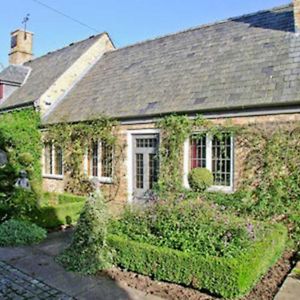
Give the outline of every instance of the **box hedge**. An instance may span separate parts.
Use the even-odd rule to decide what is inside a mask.
[[[85,202],[81,201],[82,202],[74,202],[66,203],[50,206],[46,206],[40,207],[33,218],[33,221],[40,226],[47,228],[54,228],[58,227],[62,225],[68,225],[76,223],[78,219]]]
[[[124,268],[141,274],[150,276],[156,279],[175,283],[193,287],[193,288],[207,290],[211,293],[227,298],[232,298],[245,295],[276,261],[281,255],[284,249],[287,236],[287,232],[286,228],[280,225],[274,225],[264,240],[255,242],[247,251],[237,257],[233,258],[206,256],[197,255],[196,253],[188,253],[129,240],[125,236],[109,235],[108,240],[108,244],[116,250],[115,263]]]

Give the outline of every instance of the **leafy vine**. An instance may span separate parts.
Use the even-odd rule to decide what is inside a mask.
[[[56,146],[62,147],[63,153],[63,158],[64,172],[67,177],[66,187],[66,191],[75,194],[84,195],[92,191],[91,183],[84,171],[83,165],[84,157],[88,148],[92,142],[102,141],[114,149],[113,169],[117,170],[120,161],[123,155],[123,147],[119,145],[117,136],[118,132],[118,122],[106,117],[102,117],[98,119],[88,122],[82,122],[74,124],[65,123],[56,124],[48,127],[44,135],[44,142],[51,142]],[[115,186],[118,186],[119,181],[119,177],[116,172],[115,171],[113,181]]]

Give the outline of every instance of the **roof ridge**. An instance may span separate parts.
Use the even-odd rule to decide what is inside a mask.
[[[27,67],[26,63],[27,64],[30,63],[39,59],[46,57],[46,56],[54,54],[67,48],[70,47],[77,45],[86,41],[90,39],[94,39],[99,37],[99,38],[103,35],[108,33],[106,32],[101,32],[101,33],[94,35],[92,35],[87,38],[73,42],[61,48],[55,49],[57,50],[49,51],[49,52],[45,54],[30,60],[24,63],[22,66]]]
[[[266,13],[271,11],[275,11],[293,6],[293,2],[288,4],[282,5],[274,7],[273,8],[260,10],[252,13],[244,14],[234,17],[232,17],[225,19],[213,22],[195,26],[182,30],[177,31],[175,32],[157,36],[158,37],[151,38],[138,42],[121,47],[115,49],[104,54],[105,55],[109,53],[113,53],[118,51],[121,50],[130,48],[148,43],[154,41],[166,38],[180,34],[181,34],[198,30],[204,28],[212,27],[221,24],[236,20],[241,18],[253,16],[259,14]]]

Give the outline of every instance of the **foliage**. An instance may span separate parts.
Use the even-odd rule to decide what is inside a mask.
[[[0,115],[0,147],[8,153],[9,166],[14,169],[12,173],[15,177],[11,181],[11,190],[13,190],[13,185],[20,170],[26,170],[34,190],[37,194],[40,190],[41,182],[41,136],[39,128],[40,124],[40,120],[39,113],[32,108],[9,112]],[[0,178],[3,171],[4,170],[0,169]]]
[[[214,294],[220,295],[226,298],[231,298],[243,295],[250,291],[255,284],[261,277],[275,262],[281,255],[285,245],[286,235],[286,231],[284,227],[278,225],[268,229],[262,240],[256,242],[245,252],[233,258],[206,256],[195,252],[191,253],[183,252],[163,247],[159,247],[144,243],[128,240],[126,236],[108,235],[108,244],[116,250],[115,261],[116,264],[126,269],[150,276],[157,280],[162,280],[190,286],[199,289],[207,290]]]
[[[40,201],[41,206],[55,206],[59,204],[67,204],[79,202],[83,203],[86,199],[86,197],[76,195],[67,193],[57,194],[59,193],[48,192],[44,192]]]
[[[189,184],[192,189],[193,190],[197,192],[201,192],[205,191],[208,187],[212,186],[214,181],[213,175],[208,169],[204,168],[195,168],[191,170],[188,176]]]
[[[126,210],[121,219],[111,222],[109,231],[114,234],[128,237],[129,239],[158,246],[166,247],[187,252],[193,252],[205,255],[211,255],[219,257],[233,257],[252,245],[255,240],[260,239],[267,230],[267,226],[265,224],[254,222],[250,219],[240,219],[231,214],[225,214],[220,212],[211,205],[197,201],[185,201],[177,203],[173,203],[168,200],[164,202],[160,201],[153,205],[142,209],[133,207]]]
[[[28,220],[33,213],[37,211],[37,196],[34,192],[26,190],[19,188],[15,188],[13,192],[10,197],[4,197],[0,199],[1,217],[2,220],[10,218],[15,218],[19,219]]]
[[[48,128],[43,140],[46,142],[52,141],[57,146],[63,147],[64,159],[64,170],[68,180],[66,187],[67,192],[80,195],[85,195],[90,192],[92,192],[92,188],[90,182],[84,173],[82,164],[85,153],[92,141],[102,141],[113,147],[114,151],[114,164],[117,165],[122,157],[123,149],[118,145],[117,140],[118,123],[115,121],[105,117],[103,117],[89,122],[83,122],[74,124],[64,123],[54,125]],[[113,182],[117,185],[119,179],[116,175]],[[118,166],[113,166],[113,169],[117,169]]]
[[[10,219],[0,224],[0,246],[12,246],[29,245],[37,243],[41,241],[46,238],[46,230],[43,229],[34,224],[25,221]]]
[[[221,126],[215,125],[211,122],[205,119],[200,115],[193,119],[192,119],[185,115],[169,115],[158,121],[156,125],[160,130],[160,147],[159,156],[160,166],[159,179],[155,190],[159,197],[164,199],[169,198],[175,199],[181,196],[184,192],[182,176],[183,172],[183,166],[182,162],[183,152],[183,146],[185,141],[193,132],[197,132],[197,136],[201,136],[205,134],[210,134],[221,139],[223,132],[234,133],[238,131],[238,128],[232,125],[231,122],[226,122]]]
[[[300,171],[300,123],[286,123],[274,128],[266,127],[248,126],[244,128],[236,139],[236,145],[243,150],[243,160],[241,172],[243,179],[239,192],[229,195],[218,193],[205,193],[201,196],[204,201],[208,200],[217,204],[227,210],[242,216],[250,216],[259,220],[268,220],[274,222],[281,222],[287,225],[292,239],[299,244],[300,236]]]
[[[96,191],[93,195],[88,198],[76,227],[71,245],[58,257],[58,261],[69,270],[88,274],[92,274],[100,270],[110,267],[112,260],[112,253],[106,243],[107,232],[108,214],[106,205],[104,199],[105,198]]]
[[[75,224],[78,220],[81,212],[84,206],[84,201],[80,202],[74,202],[59,204],[54,205],[42,206],[32,215],[31,219],[37,224],[42,227],[47,228],[57,228],[63,225],[68,225]]]

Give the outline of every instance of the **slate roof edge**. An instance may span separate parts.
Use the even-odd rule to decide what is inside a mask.
[[[30,60],[26,62],[22,65],[20,66],[26,67],[30,67],[25,64],[27,64],[36,61],[45,57],[46,56],[55,54],[55,53],[63,50],[69,47],[71,47],[75,45],[86,41],[90,39],[97,39],[106,34],[109,38],[109,34],[106,32],[101,32],[101,33],[94,35],[92,35],[87,38],[73,42],[72,42],[68,45],[62,47],[54,50],[42,55]]]
[[[252,13],[244,14],[234,17],[230,17],[226,19],[220,20],[213,22],[200,25],[177,31],[172,33],[168,33],[163,35],[158,35],[157,37],[151,38],[138,42],[121,47],[115,49],[115,50],[106,53],[104,54],[111,53],[112,53],[130,48],[148,43],[154,41],[158,40],[185,33],[195,31],[197,30],[215,26],[221,24],[234,21],[242,18],[254,16],[256,15],[278,10],[286,8],[291,7],[293,6],[293,2],[288,4],[282,5],[274,7],[273,8],[260,10]],[[290,32],[288,33],[295,34],[295,32],[294,32]]]
[[[247,116],[247,113],[250,112],[249,116],[254,115],[256,111],[263,110],[267,111],[268,110],[278,111],[277,114],[282,111],[283,113],[289,110],[291,111],[295,109],[300,112],[300,101],[295,102],[289,102],[269,104],[258,104],[254,105],[240,106],[224,108],[224,107],[204,109],[200,110],[180,111],[150,114],[146,115],[136,115],[120,117],[109,117],[112,119],[120,121],[133,121],[152,119],[160,118],[169,115],[183,115],[194,116],[203,114],[222,114],[220,113],[234,114],[243,113],[244,116]],[[44,127],[65,123],[64,121],[60,122],[48,123],[42,121],[42,126]],[[72,124],[83,122],[92,122],[93,120],[97,120],[96,116],[95,118],[90,119],[86,120],[74,121],[66,122]]]

